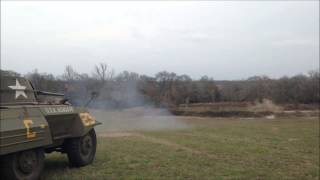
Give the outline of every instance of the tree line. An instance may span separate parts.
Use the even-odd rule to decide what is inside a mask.
[[[318,104],[320,99],[319,90],[319,70],[314,71],[310,71],[307,75],[301,74],[290,77],[286,76],[278,79],[273,79],[266,76],[257,76],[251,77],[245,80],[229,81],[216,81],[212,78],[205,76],[195,80],[185,74],[181,75],[171,72],[163,71],[158,73],[153,77],[132,72],[124,71],[117,74],[107,64],[101,63],[93,67],[93,74],[82,73],[76,72],[72,66],[68,65],[62,75],[56,76],[46,73],[41,73],[36,70],[32,72],[22,75],[12,71],[2,71],[2,74],[18,76],[23,76],[30,80],[36,89],[46,91],[50,91],[64,93],[71,103],[82,106],[87,103],[90,99],[93,92],[97,94],[96,99],[88,105],[95,108],[123,108],[147,105],[153,105],[159,107],[174,107],[183,104],[187,105],[191,103],[239,102],[246,102],[263,101],[263,99],[268,99],[279,104]]]

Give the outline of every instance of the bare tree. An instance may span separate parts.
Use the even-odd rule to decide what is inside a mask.
[[[104,83],[108,80],[111,80],[113,78],[114,74],[114,70],[110,69],[107,64],[103,63],[99,63],[98,65],[95,65],[94,70],[94,74],[93,72],[94,77],[95,77],[100,80]]]
[[[71,65],[67,65],[65,68],[65,71],[62,77],[64,78],[62,79],[69,81],[73,81],[78,79],[79,75],[72,67]]]

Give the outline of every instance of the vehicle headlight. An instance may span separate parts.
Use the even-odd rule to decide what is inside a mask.
[[[88,113],[87,112],[85,113],[81,113],[79,114],[80,118],[81,119],[83,124],[85,125],[83,126],[88,126],[92,125],[96,123],[96,119]]]

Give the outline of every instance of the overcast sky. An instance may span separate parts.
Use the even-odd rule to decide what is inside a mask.
[[[100,62],[108,63],[117,73],[126,70],[132,71],[142,74],[153,75],[158,72],[164,70],[175,72],[179,74],[187,74],[194,78],[198,78],[203,75],[207,75],[219,80],[226,79],[242,79],[255,75],[266,75],[276,78],[286,75],[292,75],[319,68],[319,1],[283,1],[279,2],[271,1],[245,1],[235,2],[227,1],[197,2],[193,1],[183,2],[149,2],[143,1],[139,2],[83,1],[59,2],[19,1],[1,1],[1,68],[13,70],[22,73],[27,73],[36,68],[41,72],[51,73],[56,75],[62,74],[66,65],[71,64],[78,72],[91,73],[94,65]]]

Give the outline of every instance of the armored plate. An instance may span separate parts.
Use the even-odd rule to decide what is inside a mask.
[[[17,108],[0,109],[1,118],[0,123],[0,155],[6,154],[14,152],[48,145],[52,143],[51,133],[46,120],[38,108],[34,107],[24,108]]]
[[[37,103],[33,87],[29,81],[23,78],[18,77],[2,76],[0,78],[0,105],[11,105],[18,104],[33,103]]]

